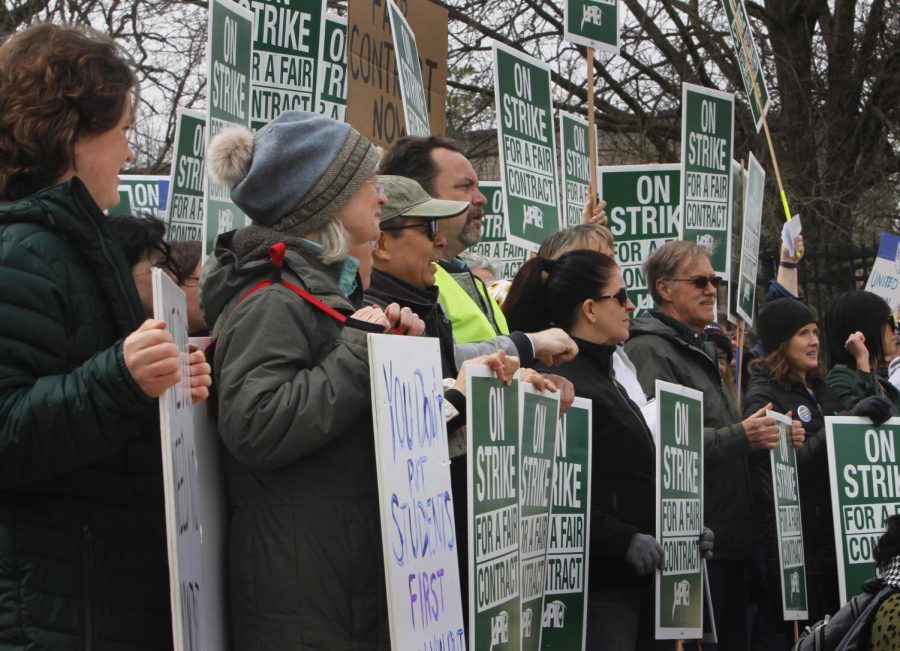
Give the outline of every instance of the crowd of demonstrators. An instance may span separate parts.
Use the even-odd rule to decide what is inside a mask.
[[[172,645],[157,397],[181,380],[180,354],[163,322],[149,319],[118,236],[103,211],[119,203],[118,172],[133,157],[128,142],[138,86],[127,57],[113,41],[88,29],[46,24],[12,35],[0,48],[0,311],[0,533],[0,645],[4,648],[82,649],[86,648],[169,649]],[[204,394],[209,383],[209,367],[200,359],[190,367],[196,395]],[[143,253],[151,258],[166,253],[150,247]]]

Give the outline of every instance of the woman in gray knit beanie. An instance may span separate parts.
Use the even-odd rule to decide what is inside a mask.
[[[226,474],[231,511],[228,578],[234,648],[242,650],[320,648],[388,649],[389,641],[372,426],[366,332],[342,321],[346,315],[375,324],[377,330],[409,328],[411,314],[394,307],[360,309],[362,290],[355,259],[346,255],[347,248],[378,238],[380,210],[387,201],[375,175],[379,150],[349,125],[309,113],[287,112],[253,135],[246,128],[228,129],[212,139],[207,156],[209,175],[230,187],[232,200],[251,218],[253,225],[219,236],[201,285],[201,303],[214,338],[213,373],[218,392],[218,430],[226,448]]]

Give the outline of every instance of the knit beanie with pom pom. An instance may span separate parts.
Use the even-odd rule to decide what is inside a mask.
[[[256,224],[302,236],[318,230],[332,220],[352,196],[375,171],[380,159],[380,150],[351,126],[317,114],[290,110],[282,114],[254,134],[244,126],[229,126],[212,138],[207,151],[206,166],[211,179],[231,187],[231,199]]]

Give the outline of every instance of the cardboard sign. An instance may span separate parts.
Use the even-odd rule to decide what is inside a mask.
[[[780,438],[778,448],[771,450],[770,455],[779,560],[782,593],[783,615],[786,621],[807,619],[806,580],[798,474],[796,454],[791,441],[791,418],[768,409],[766,415],[777,420]]]
[[[885,530],[888,516],[900,513],[900,482],[897,477],[897,456],[900,445],[900,418],[893,418],[880,425],[873,425],[867,417],[826,417],[826,435],[834,528],[838,565],[839,594],[841,603],[846,603],[851,597],[860,593],[862,583],[876,575],[872,552],[878,540]]]
[[[656,463],[656,507],[657,537],[665,552],[665,567],[657,572],[655,591],[655,623],[656,639],[697,639],[703,636],[703,575],[699,550],[699,538],[703,530],[703,511],[704,505],[703,396],[701,392],[678,385],[656,380],[657,421],[659,425],[659,440]]]
[[[590,156],[587,120],[575,114],[560,112],[560,134],[562,177],[562,202],[565,227],[581,224],[581,214],[588,197],[590,182]],[[595,127],[595,143],[597,141]]]
[[[683,87],[682,120],[682,149],[681,153],[682,175],[681,212],[683,217],[680,238],[704,246],[711,254],[713,270],[725,280],[729,280],[731,252],[732,179],[733,127],[734,99],[732,94],[685,83]]]
[[[592,402],[584,398],[576,398],[574,404],[560,417],[554,455],[543,611],[541,622],[541,649],[547,650],[584,651],[586,642],[588,562],[589,558],[592,433]]]
[[[347,18],[326,12],[323,19],[322,58],[319,62],[317,77],[318,88],[316,94],[318,101],[317,112],[342,122],[346,120],[347,94],[347,69],[346,62],[347,28]]]
[[[566,0],[564,12],[565,40],[601,51],[618,54],[620,46],[621,9],[619,5],[619,0]]]
[[[894,313],[900,311],[900,236],[887,232],[881,232],[879,249],[864,290],[880,295],[888,304]]]
[[[761,127],[769,106],[769,96],[757,48],[749,24],[749,20],[743,0],[721,0],[727,18],[734,50],[741,74],[744,87],[757,132]]]
[[[174,647],[188,651],[226,647],[228,635],[226,572],[227,511],[225,501],[225,490],[214,418],[208,415],[206,403],[191,405],[188,359],[187,311],[185,293],[160,269],[153,269],[152,282],[154,317],[164,321],[182,355],[182,382],[166,391],[159,401],[165,507]]]
[[[410,136],[430,136],[426,94],[420,67],[415,35],[402,13],[393,0],[387,0],[400,83],[401,95],[407,131]]]
[[[631,298],[637,308],[633,315],[654,308],[642,267],[643,263],[655,249],[670,241],[678,239],[681,226],[680,193],[681,166],[676,164],[658,165],[598,166],[598,190],[600,198],[607,202],[608,225],[615,239],[615,255]]]
[[[255,13],[253,37],[251,127],[256,132],[283,112],[293,110],[314,111],[316,85],[319,63],[322,59],[320,33],[327,0],[242,0],[241,4]]]
[[[400,137],[408,133],[401,105],[400,81],[386,0],[355,0],[348,4],[348,96],[354,99],[348,104],[347,119],[359,132],[380,145],[389,147]],[[448,13],[446,9],[427,0],[399,0],[398,5],[417,37],[422,79],[425,87],[431,133],[443,134],[445,129],[448,35]]]
[[[546,568],[549,516],[551,504],[551,483],[559,413],[559,393],[537,392],[530,383],[520,382],[520,409],[519,472],[521,491],[519,497],[520,521],[520,561],[521,647],[523,651],[536,651],[540,648]]]
[[[253,13],[230,0],[212,0],[209,5],[208,46],[208,70],[209,90],[207,102],[207,136],[210,140],[229,124],[250,125],[251,93],[251,62],[253,58]],[[207,177],[204,199],[206,220],[203,247],[204,256],[213,249],[217,235],[248,225],[246,215],[230,200],[230,189],[226,185],[215,183]]]
[[[369,334],[368,342],[382,535],[392,648],[426,648],[465,649],[465,643],[454,520],[449,468],[448,441],[443,411],[443,390],[438,339]]]
[[[179,109],[177,116],[174,156],[172,164],[170,181],[171,197],[168,219],[167,240],[172,241],[201,241],[203,237],[204,212],[203,207],[203,196],[205,180],[205,135],[206,123],[202,112],[183,109]]]
[[[501,184],[497,182],[479,182],[478,189],[488,198],[484,208],[481,237],[479,242],[469,247],[468,251],[491,259],[498,267],[498,279],[512,279],[527,259],[528,252],[523,248],[509,242],[506,215],[503,205],[503,196]]]
[[[765,172],[751,152],[748,161],[748,169],[744,191],[743,210],[743,224],[741,242],[740,268],[738,276],[736,304],[736,312],[748,325],[752,326],[755,312],[758,262],[765,179]]]
[[[561,226],[560,216],[555,134],[552,116],[551,85],[550,69],[546,64],[493,40],[494,70],[501,172],[510,241],[532,251],[537,251],[541,242]]]
[[[469,651],[488,649],[503,651],[519,651],[521,631],[519,547],[520,543],[519,394],[518,379],[508,386],[497,380],[486,366],[468,366],[466,381],[468,435],[467,440],[469,563]]]
[[[119,196],[119,203],[107,212],[112,215],[139,216],[148,216],[163,219],[167,210],[169,190],[169,178],[165,176],[151,175],[120,175],[118,188]]]

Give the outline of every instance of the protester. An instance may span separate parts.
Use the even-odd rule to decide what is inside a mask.
[[[406,136],[399,139],[383,160],[381,170],[384,174],[404,176],[415,180],[434,198],[469,201],[470,207],[465,214],[453,219],[441,220],[440,229],[447,241],[441,255],[436,274],[436,284],[439,288],[439,299],[453,326],[454,338],[461,343],[486,340],[509,333],[504,315],[483,281],[474,275],[468,267],[458,256],[468,248],[480,241],[486,198],[478,189],[478,176],[471,163],[454,142],[439,136],[418,137]],[[590,201],[598,218],[605,222],[604,203]]]
[[[202,264],[202,250],[200,241],[181,241],[177,240],[169,243],[170,247],[170,263],[179,287],[183,290],[186,296],[187,304],[188,332],[193,336],[199,336],[207,334],[208,328],[203,317],[200,305],[199,287]]]
[[[877,371],[886,365],[886,358],[895,353],[897,327],[890,309],[886,302],[874,293],[863,291],[852,291],[843,294],[832,300],[825,315],[824,332],[827,357],[830,369],[826,381],[839,395],[845,408],[851,408],[863,398],[872,395],[883,395],[892,402],[892,416],[900,416],[900,391],[886,379],[879,376]]]
[[[147,319],[122,249],[103,212],[119,203],[118,173],[133,157],[128,141],[138,85],[126,54],[110,39],[89,29],[43,24],[10,36],[0,47],[0,314],[0,521],[0,648],[171,650],[172,638],[157,397],[181,380],[179,353],[162,321]]]
[[[464,261],[472,273],[479,278],[489,287],[498,280],[498,274],[496,266],[493,260],[485,256],[467,251],[465,251],[459,254],[460,259]]]
[[[840,398],[825,382],[820,371],[818,324],[817,315],[802,302],[789,298],[780,298],[766,305],[758,315],[758,333],[765,350],[771,351],[767,356],[752,363],[750,379],[745,389],[743,411],[745,416],[754,413],[763,405],[771,404],[774,411],[791,416],[802,446],[797,450],[809,620],[815,621],[838,609],[837,564],[834,541],[825,435],[825,417],[836,415],[843,411]],[[781,585],[770,459],[767,451],[756,454],[752,465],[757,526],[764,555],[760,568],[766,590],[759,614],[760,623],[755,632],[761,636],[764,630],[776,632],[778,639],[766,638],[763,647],[788,649],[791,632],[779,624],[782,620]],[[882,398],[871,398],[856,405],[849,415],[867,416],[880,423],[890,415],[890,404]]]
[[[663,566],[663,550],[655,537],[655,446],[653,436],[637,405],[628,398],[612,371],[612,357],[618,343],[628,338],[629,316],[634,310],[618,267],[609,256],[589,250],[573,250],[553,261],[539,256],[525,263],[517,276],[505,306],[515,315],[526,305],[537,326],[559,325],[574,338],[579,347],[579,357],[560,366],[557,372],[573,382],[577,394],[592,401],[591,531],[589,557],[587,647],[615,651],[671,648],[671,642],[654,642],[654,570]]]
[[[614,258],[613,250],[614,246],[612,233],[604,226],[593,223],[588,223],[565,228],[550,235],[541,244],[538,255],[552,261],[571,250],[592,250]],[[649,402],[637,379],[635,369],[620,342],[613,354],[613,369],[616,379],[626,390],[630,399],[641,408]],[[520,284],[517,289],[513,291],[514,297],[511,305],[504,304],[503,308],[508,322],[514,327],[521,329],[532,329],[537,327],[534,314],[527,302],[515,297],[521,290]]]
[[[672,241],[656,249],[644,263],[647,285],[657,308],[643,313],[632,321],[629,340],[624,347],[636,368],[639,381],[647,395],[654,395],[656,379],[683,385],[700,391],[704,397],[704,523],[716,532],[716,558],[708,564],[710,588],[719,643],[715,649],[748,649],[748,574],[755,551],[749,478],[749,456],[753,450],[771,450],[778,445],[779,431],[775,420],[764,415],[769,403],[741,421],[734,402],[719,372],[715,344],[705,339],[704,329],[714,318],[714,309],[720,278],[714,274],[707,249],[687,241]]]
[[[734,351],[731,337],[725,333],[719,323],[713,322],[704,327],[704,333],[708,339],[715,344],[717,355],[716,359],[720,374],[733,399],[735,397],[734,388],[734,377],[732,363],[734,355]]]

